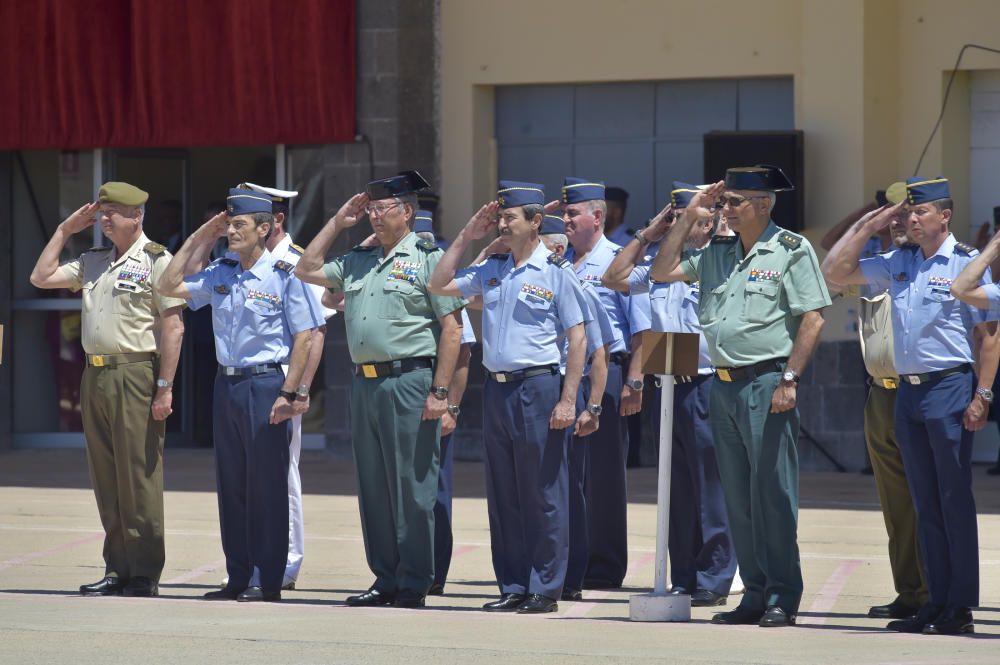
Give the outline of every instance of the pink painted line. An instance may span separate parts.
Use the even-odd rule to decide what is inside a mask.
[[[167,585],[176,584],[183,584],[197,578],[215,571],[225,566],[225,558],[217,561],[205,564],[188,572],[161,582],[161,584]]]
[[[585,602],[588,601],[600,600],[610,596],[611,591],[607,590],[596,590],[594,591],[587,591],[583,601],[572,603],[566,611],[559,616],[562,618],[580,618],[585,617],[597,604]],[[631,579],[643,568],[655,559],[655,552],[649,552],[637,558],[633,558],[628,567],[625,578],[627,580]]]
[[[479,545],[458,545],[453,548],[452,555],[452,559],[462,555],[475,550],[479,548]]]
[[[38,551],[26,554],[10,559],[0,561],[0,571],[21,565],[33,560],[72,549],[81,545],[87,544],[104,538],[104,533],[96,533],[89,536],[73,541]]]
[[[855,570],[862,564],[861,560],[854,559],[844,561],[830,576],[821,588],[809,609],[809,613],[821,613],[828,612],[833,609],[848,580]],[[809,616],[807,621],[799,621],[804,625],[823,625],[826,621],[826,617],[817,617]]]

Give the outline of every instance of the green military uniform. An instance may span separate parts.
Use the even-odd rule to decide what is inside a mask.
[[[465,306],[462,298],[432,296],[426,286],[443,253],[433,244],[409,233],[385,256],[383,248],[359,247],[323,266],[333,290],[345,292],[344,313],[349,351],[353,362],[358,365],[352,387],[351,428],[359,491],[359,502],[368,563],[377,580],[372,588],[390,596],[401,591],[424,596],[434,580],[434,509],[437,493],[439,465],[439,420],[425,421],[420,418],[432,384],[433,370],[429,365],[408,371],[410,359],[431,359],[436,356],[441,330],[439,319]]]
[[[82,291],[82,344],[88,358],[81,385],[81,410],[90,473],[105,534],[104,553],[107,575],[124,581],[134,577],[146,577],[157,583],[164,564],[163,483],[162,453],[166,422],[154,420],[151,413],[158,367],[157,358],[161,314],[169,308],[184,306],[185,300],[162,296],[154,287],[171,258],[165,248],[142,234],[129,250],[119,257],[114,247],[95,248],[59,268],[60,276],[70,282],[73,291]]]
[[[803,588],[796,537],[798,497],[798,462],[796,444],[799,428],[798,408],[778,414],[770,414],[771,398],[781,379],[782,362],[789,357],[802,315],[831,303],[814,251],[805,239],[770,223],[745,257],[739,236],[715,237],[708,247],[685,258],[680,265],[690,279],[700,281],[700,319],[717,375],[711,391],[710,418],[735,548],[746,591],[741,606],[758,611],[776,605],[793,615],[797,611]],[[731,375],[725,368],[742,368]],[[746,372],[747,378],[734,378]]]
[[[917,610],[927,602],[928,592],[922,575],[916,529],[916,514],[901,455],[895,436],[895,416],[896,388],[900,379],[894,367],[894,350],[891,317],[891,301],[888,291],[871,298],[860,298],[858,324],[864,362],[872,381],[864,411],[864,425],[866,440],[887,533],[889,559],[898,603]]]

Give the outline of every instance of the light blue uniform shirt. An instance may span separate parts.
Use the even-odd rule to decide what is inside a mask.
[[[589,361],[594,352],[603,346],[609,345],[614,340],[614,329],[596,290],[589,283],[581,283],[581,289],[583,297],[582,306],[585,310],[584,315],[584,321],[586,340],[586,361],[583,368],[583,376],[589,375],[591,365]],[[568,343],[565,338],[565,330],[560,330],[559,337],[559,343],[561,352],[560,367],[560,373],[565,374],[568,352]]]
[[[515,267],[512,256],[505,254],[493,255],[481,263],[459,271],[454,279],[465,298],[481,294],[483,303],[483,363],[487,370],[494,372],[513,371],[532,367],[559,363],[561,354],[558,340],[559,332],[584,322],[581,287],[570,266],[558,256],[552,255],[540,241],[530,258],[520,267]]]
[[[703,334],[699,316],[700,285],[696,282],[692,283],[682,282],[659,283],[650,281],[652,257],[647,256],[645,260],[633,269],[628,280],[631,295],[647,292],[650,300],[652,329],[657,332],[682,332],[699,334],[699,375],[712,374],[714,370],[711,362],[707,340]]]
[[[467,312],[467,308],[462,308],[461,313],[461,320],[463,328],[460,343],[461,346],[467,344],[472,345],[477,342],[476,336]]]
[[[650,308],[645,296],[631,297],[601,286],[602,277],[621,248],[602,235],[596,245],[575,271],[580,281],[591,284],[597,292],[614,328],[615,338],[609,348],[610,353],[622,352],[631,353],[631,335],[650,329]],[[575,251],[571,246],[566,252],[566,259],[575,264]]]
[[[218,363],[223,366],[240,367],[270,363],[288,363],[295,334],[324,325],[322,309],[314,293],[288,270],[281,268],[291,264],[275,260],[266,249],[253,267],[244,272],[238,260],[230,258],[216,260],[200,272],[185,278],[184,283],[188,291],[190,308],[196,310],[211,303],[213,314],[213,327]]]
[[[936,253],[925,261],[921,248],[909,246],[860,261],[859,266],[870,287],[878,293],[888,289],[892,300],[892,318],[895,368],[901,374],[916,374],[948,369],[973,361],[972,327],[990,319],[990,313],[968,305],[954,298],[950,292],[952,281],[978,253],[974,248],[969,253],[957,248],[957,240],[950,234]],[[983,283],[991,281],[987,270]]]

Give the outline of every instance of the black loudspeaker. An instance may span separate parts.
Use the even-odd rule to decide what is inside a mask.
[[[714,131],[704,134],[703,140],[705,184],[723,180],[728,168],[765,164],[780,167],[795,186],[795,190],[788,192],[779,192],[772,218],[780,227],[799,232],[804,226],[804,183],[803,132],[798,130],[788,131]]]

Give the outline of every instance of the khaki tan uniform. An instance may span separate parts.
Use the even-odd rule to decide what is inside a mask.
[[[916,515],[900,451],[896,440],[894,420],[896,393],[899,377],[894,366],[894,351],[891,318],[891,301],[888,292],[860,300],[858,322],[862,352],[866,368],[873,381],[865,406],[864,415],[865,435],[888,538],[888,550],[894,585],[900,602],[916,609],[927,602],[927,589],[922,576],[916,532]]]
[[[124,255],[117,257],[115,247],[95,248],[59,268],[60,276],[70,281],[74,291],[82,290],[82,343],[88,359],[81,383],[81,409],[90,473],[105,535],[104,552],[107,575],[126,581],[132,577],[147,577],[157,583],[164,563],[163,487],[162,458],[165,422],[152,419],[151,405],[156,389],[160,317],[166,309],[185,305],[184,300],[160,296],[153,287],[169,262],[170,254],[143,234]]]

